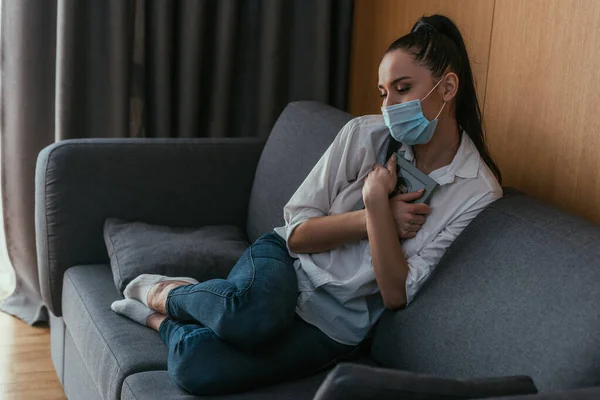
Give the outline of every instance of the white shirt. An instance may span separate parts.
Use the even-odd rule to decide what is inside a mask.
[[[385,309],[374,274],[368,238],[320,253],[296,254],[288,250],[295,259],[294,265],[298,279],[299,291],[296,313],[307,322],[317,327],[334,340],[347,345],[354,345],[362,342]],[[406,284],[407,304],[411,302],[421,286],[425,283],[448,247],[476,215],[488,205],[503,195],[501,188],[492,172],[483,161],[469,136],[463,132],[461,143],[452,163],[428,174],[440,185],[434,193],[429,204],[432,210],[416,237],[403,241],[402,246],[409,268]],[[287,241],[294,229],[310,218],[339,214],[355,210],[362,197],[363,180],[376,162],[382,163],[391,136],[380,114],[355,118],[345,125],[284,208],[285,226],[275,228],[275,232]],[[416,164],[411,146],[402,145],[399,151],[405,151],[404,158]]]

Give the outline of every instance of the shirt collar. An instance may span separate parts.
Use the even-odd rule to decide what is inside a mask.
[[[440,185],[448,184],[454,182],[456,176],[463,178],[470,179],[477,177],[478,172],[481,160],[480,154],[467,133],[463,131],[461,138],[461,143],[457,152],[451,164],[438,169],[428,175]],[[412,146],[402,144],[398,152],[404,152],[404,158],[414,164],[414,154]]]

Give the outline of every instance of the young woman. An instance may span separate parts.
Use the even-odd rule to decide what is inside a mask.
[[[126,299],[114,303],[112,309],[156,330],[169,347],[168,371],[180,387],[199,395],[224,394],[309,375],[355,355],[385,309],[397,310],[406,307],[432,272],[447,248],[478,213],[502,195],[499,171],[486,147],[479,107],[466,48],[457,27],[445,16],[422,17],[408,34],[395,41],[386,52],[378,69],[383,115],[359,117],[347,123],[284,208],[285,225],[261,237],[246,250],[226,280],[216,279],[199,283],[193,279],[143,275],[131,282],[124,292]],[[390,196],[397,184],[395,149],[440,185],[428,205],[411,203],[423,194],[419,192]]]

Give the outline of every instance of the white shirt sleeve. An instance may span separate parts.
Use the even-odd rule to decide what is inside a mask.
[[[490,204],[502,196],[492,191],[483,196],[464,212],[447,225],[433,240],[416,254],[407,259],[409,270],[406,281],[406,289],[407,305],[412,301],[421,287],[427,280],[448,248],[452,243],[473,219],[484,209]]]
[[[354,134],[356,125],[352,119],[340,131],[332,143],[291,198],[284,208],[285,234],[286,243],[296,227],[313,217],[320,217],[328,215],[333,201],[339,192],[349,185],[350,180],[355,180],[361,166],[352,155],[355,155],[357,145]],[[288,244],[288,251],[292,257],[299,258],[296,254],[289,250]]]

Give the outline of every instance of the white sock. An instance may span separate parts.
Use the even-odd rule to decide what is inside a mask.
[[[148,306],[147,301],[147,296],[150,289],[156,284],[163,281],[182,281],[187,282],[190,284],[195,284],[200,283],[196,280],[188,277],[169,277],[161,275],[149,274],[142,274],[137,277],[128,284],[123,293],[126,299],[134,299],[140,301],[146,306]]]
[[[118,314],[123,315],[140,324],[146,326],[146,322],[149,316],[155,313],[155,312],[138,301],[131,299],[125,299],[116,301],[111,304],[111,309]]]

